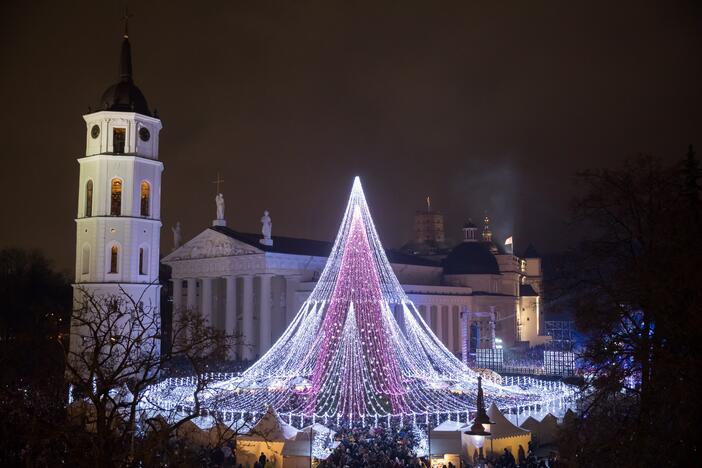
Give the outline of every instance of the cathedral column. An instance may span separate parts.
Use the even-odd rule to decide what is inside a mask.
[[[468,308],[464,306],[460,316],[461,322],[461,355],[463,363],[466,364],[468,363],[469,346],[469,330],[468,326],[470,318],[470,312]]]
[[[205,277],[201,279],[201,305],[202,303],[201,312],[202,316],[209,326],[213,326],[212,305],[212,288],[213,278]]]
[[[286,287],[286,307],[285,314],[286,326],[290,324],[294,318],[298,310],[297,309],[296,293],[299,287],[301,275],[291,275],[285,277]]]
[[[490,306],[490,312],[491,316],[490,325],[490,336],[491,340],[490,347],[494,349],[496,345],[495,342],[495,337],[496,339],[495,333],[496,317],[495,306]]]
[[[271,282],[272,274],[264,274],[259,275],[260,281],[260,297],[259,304],[260,308],[259,315],[259,331],[260,335],[259,342],[259,357],[266,353],[271,346]]]
[[[185,281],[187,281],[187,293],[186,306],[189,311],[193,312],[197,310],[197,283],[195,278],[189,278]]]
[[[171,339],[174,340],[182,340],[182,328],[179,324],[180,319],[183,315],[182,299],[183,291],[183,280],[179,278],[171,279],[173,286],[172,290],[173,294],[172,299],[172,314]],[[173,345],[173,340],[170,344]]]
[[[173,312],[173,316],[174,318],[181,313],[182,305],[182,297],[183,293],[182,289],[183,280],[178,278],[174,279],[171,279],[173,286],[173,294],[172,298]]]
[[[455,325],[454,316],[453,305],[447,306],[448,312],[447,322],[448,334],[447,346],[451,353],[454,353],[454,329]]]
[[[430,330],[432,329],[431,316],[431,306],[429,305],[424,305],[424,320]]]
[[[439,304],[437,307],[436,305],[437,315],[436,334],[440,341],[445,345],[444,339],[443,336],[443,307]]]
[[[225,277],[226,285],[225,315],[225,333],[228,335],[234,335],[236,327],[236,278],[232,276]]]
[[[225,334],[231,336],[235,335],[236,329],[237,316],[236,305],[236,278],[232,276],[225,277],[226,287],[225,312]],[[235,359],[236,350],[233,346],[229,351],[228,359]]]
[[[254,355],[253,350],[255,343],[255,338],[253,316],[253,275],[243,275],[242,278],[243,282],[242,287],[242,307],[243,311],[242,324],[242,350],[241,355],[244,360],[252,360]]]

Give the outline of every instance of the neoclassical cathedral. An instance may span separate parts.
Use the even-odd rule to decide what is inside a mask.
[[[404,289],[435,333],[452,352],[461,356],[478,348],[533,346],[546,342],[549,338],[541,335],[540,297],[541,273],[540,260],[532,247],[521,258],[493,243],[487,217],[482,231],[470,221],[463,227],[463,241],[452,247],[445,246],[443,235],[443,215],[429,211],[415,214],[415,240],[400,250],[387,249],[388,258]],[[283,332],[314,287],[332,247],[332,242],[270,235],[270,219],[267,212],[262,220],[264,228],[260,234],[241,232],[227,226],[222,212],[212,225],[163,258],[162,262],[172,268],[173,310],[196,310],[210,320],[213,325],[231,334],[242,334],[247,345],[232,351],[232,359],[252,360],[263,355]]]
[[[76,270],[74,291],[77,301],[85,291],[96,295],[119,294],[123,291],[139,299],[155,313],[159,313],[160,184],[163,165],[158,159],[158,138],[162,124],[133,80],[130,43],[125,30],[121,51],[118,82],[107,88],[100,101],[99,109],[84,116],[86,127],[86,154],[78,159],[80,172],[76,228]],[[542,320],[540,311],[541,263],[532,247],[520,257],[494,242],[487,217],[481,229],[470,221],[463,226],[462,241],[453,246],[445,240],[443,215],[428,208],[415,214],[415,238],[401,249],[386,251],[401,285],[448,349],[460,356],[480,348],[534,346],[549,340],[541,334]],[[197,236],[180,245],[180,228],[175,228],[175,248],[160,261],[171,268],[172,310],[175,315],[188,308],[202,314],[214,327],[243,337],[243,344],[232,351],[231,359],[253,360],[265,353],[283,332],[313,288],[332,246],[332,242],[273,235],[270,214],[264,213],[261,233],[244,233],[226,224],[223,195],[217,194],[217,218]]]

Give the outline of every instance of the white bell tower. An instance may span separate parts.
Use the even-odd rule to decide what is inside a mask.
[[[132,79],[131,53],[126,27],[120,61],[120,80],[105,91],[100,102],[100,110],[83,116],[86,123],[86,153],[78,159],[80,170],[76,225],[76,251],[74,301],[79,302],[84,291],[100,296],[129,294],[135,301],[140,301],[146,310],[159,314],[160,289],[159,278],[160,212],[161,177],[164,165],[158,159],[158,145],[161,122],[149,109],[146,99]]]

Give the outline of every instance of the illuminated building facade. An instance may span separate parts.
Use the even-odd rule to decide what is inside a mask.
[[[164,258],[163,262],[172,268],[174,312],[185,309],[197,310],[210,320],[213,325],[231,334],[240,333],[249,345],[232,351],[230,358],[253,360],[262,355],[278,339],[315,286],[332,247],[330,242],[271,235],[270,242],[263,244],[263,234],[244,233],[227,227],[220,219],[218,224],[205,230]],[[488,348],[496,345],[496,337],[506,348],[516,345],[533,346],[543,343],[548,338],[541,335],[541,321],[537,276],[530,276],[530,283],[525,283],[526,271],[535,272],[533,265],[539,258],[523,258],[502,252],[491,240],[486,241],[478,228],[469,222],[464,228],[464,241],[442,255],[422,256],[386,249],[388,259],[407,296],[411,299],[435,334],[451,352],[458,356],[478,348]]]

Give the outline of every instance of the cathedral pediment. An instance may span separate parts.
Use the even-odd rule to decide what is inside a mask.
[[[211,258],[260,254],[264,251],[215,231],[211,229],[207,229],[165,257],[162,262],[166,262],[196,259]]]

